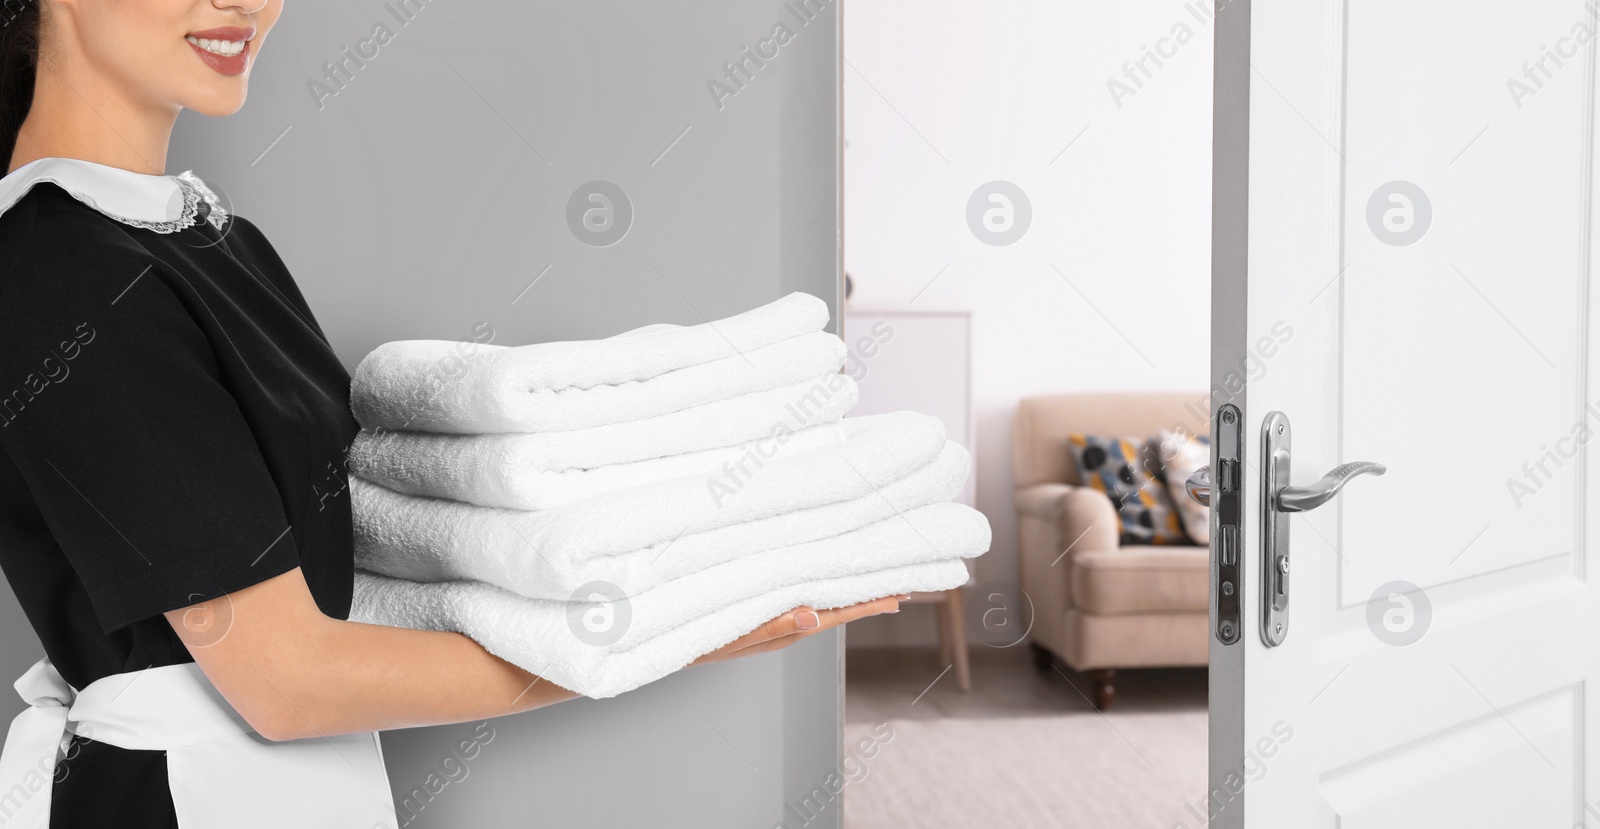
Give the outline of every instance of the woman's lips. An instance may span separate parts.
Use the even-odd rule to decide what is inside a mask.
[[[250,44],[255,34],[254,30],[241,27],[220,27],[213,29],[193,32],[186,36],[186,42],[206,64],[219,73],[228,76],[236,76],[242,74],[248,66]]]

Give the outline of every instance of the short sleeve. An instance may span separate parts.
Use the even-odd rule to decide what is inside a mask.
[[[296,281],[290,275],[286,265],[258,227],[243,217],[233,213],[230,218],[229,232],[232,239],[243,245],[250,255],[248,259],[260,265],[250,264],[245,265],[269,283],[273,292],[294,308],[301,321],[325,343],[330,342],[315,316]]]
[[[224,381],[207,335],[160,274],[164,266],[141,249],[86,243],[71,251],[37,251],[5,273],[0,301],[0,444],[25,480],[48,527],[86,589],[102,628],[109,633],[128,624],[247,587],[294,568],[300,563],[283,502],[252,431]]]

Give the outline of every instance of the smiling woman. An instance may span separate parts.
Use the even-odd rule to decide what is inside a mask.
[[[263,235],[191,171],[169,176],[164,169],[174,123],[182,109],[223,117],[243,106],[252,67],[282,9],[281,0],[32,0],[2,0],[10,18],[0,33],[0,258],[0,389],[28,389],[27,412],[0,421],[0,565],[46,654],[15,685],[29,707],[14,721],[0,756],[0,824],[9,827],[395,827],[396,820],[377,730],[481,720],[564,701],[575,694],[499,659],[462,634],[348,622],[355,578],[352,514],[337,467],[358,430],[350,409],[350,376],[283,262]],[[795,608],[695,660],[699,664],[768,653],[862,616],[894,611],[898,596],[835,609]],[[39,360],[72,356],[92,337],[95,349],[42,395]]]
[[[249,0],[196,4],[193,0],[123,3],[100,0],[33,0],[21,5],[14,19],[0,30],[0,57],[6,70],[0,84],[0,152],[15,158],[41,157],[41,147],[72,148],[77,158],[92,136],[114,123],[118,130],[131,129],[107,163],[144,173],[162,173],[170,124],[182,108],[218,117],[237,111],[245,100],[250,66],[281,11],[282,0]]]

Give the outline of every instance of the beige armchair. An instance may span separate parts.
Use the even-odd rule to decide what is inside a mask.
[[[1073,433],[1113,436],[1155,436],[1162,428],[1207,434],[1205,393],[1121,393],[1057,394],[1021,400],[1013,423],[1012,444],[1021,588],[1033,604],[1032,648],[1039,668],[1048,668],[1053,657],[1090,676],[1094,705],[1103,711],[1114,700],[1116,669],[1206,665],[1208,655],[1209,554],[1207,548],[1192,546],[1119,546],[1116,513],[1108,496],[1079,482],[1066,439]]]

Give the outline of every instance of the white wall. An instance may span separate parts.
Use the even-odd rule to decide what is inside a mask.
[[[979,3],[944,0],[867,0],[845,4],[845,262],[855,284],[853,307],[965,308],[973,310],[978,503],[995,528],[993,550],[979,561],[977,580],[1016,582],[1015,525],[1009,455],[1010,425],[1018,398],[1042,393],[1106,389],[1204,389],[1208,383],[1211,33],[1208,2],[1089,3],[1078,0],[1007,0]],[[1027,233],[1008,247],[982,243],[967,224],[967,201],[980,184],[1008,180],[1025,191],[1034,213]],[[851,625],[850,646],[934,641],[930,610],[925,606]],[[1113,77],[1135,91],[1116,101],[1107,84]],[[1144,60],[1148,78],[1132,63],[1159,47],[1168,57]],[[1125,61],[1143,87],[1124,78]]]

